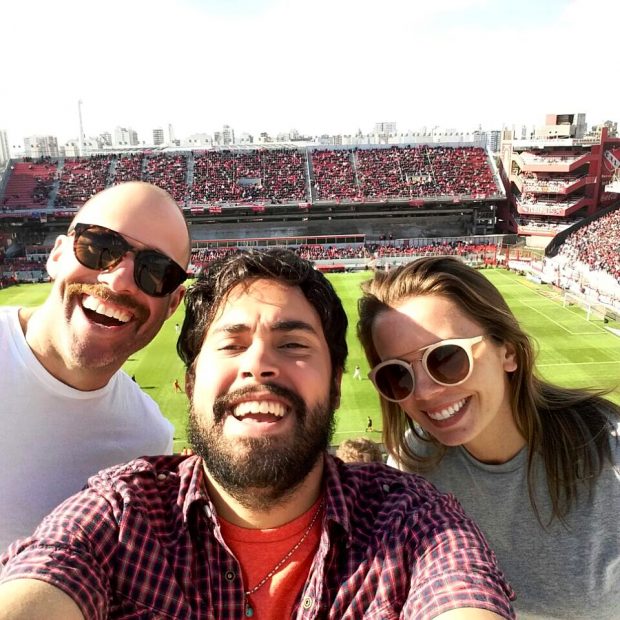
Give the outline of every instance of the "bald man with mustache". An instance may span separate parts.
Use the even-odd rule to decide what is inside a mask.
[[[177,308],[184,295],[183,285],[190,254],[190,237],[181,209],[165,191],[147,183],[131,182],[112,187],[94,196],[78,211],[67,233],[57,237],[46,266],[53,283],[50,293],[41,306],[35,308],[11,307],[0,308],[0,348],[3,358],[0,388],[3,398],[0,441],[0,549],[4,550],[12,541],[30,532],[46,513],[85,484],[89,476],[106,467],[143,455],[167,454],[172,451],[173,428],[156,405],[120,368],[130,356],[147,345]]]

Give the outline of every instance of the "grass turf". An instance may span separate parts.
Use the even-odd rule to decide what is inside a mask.
[[[537,285],[512,272],[488,269],[483,272],[499,288],[525,329],[534,339],[539,346],[538,369],[544,378],[565,386],[606,388],[617,387],[620,376],[620,324],[611,322],[605,326],[602,321],[587,321],[584,311],[574,306],[562,307],[562,296],[546,286]],[[341,406],[336,415],[336,430],[333,443],[337,444],[346,438],[364,435],[368,415],[374,420],[374,432],[368,435],[380,441],[381,421],[378,399],[366,374],[369,369],[355,334],[357,315],[356,303],[360,292],[359,284],[369,276],[368,272],[353,274],[333,274],[329,276],[342,299],[350,321],[348,334],[349,352],[347,371],[343,377]],[[186,445],[185,427],[187,414],[186,395],[174,392],[173,383],[176,378],[183,384],[184,368],[176,353],[175,323],[182,324],[183,311],[182,306],[164,325],[157,337],[144,349],[134,354],[123,367],[129,375],[134,374],[141,387],[158,402],[162,410],[176,427],[175,452]],[[41,303],[50,290],[50,284],[33,284],[14,287],[0,291],[0,305],[16,305],[33,306]],[[353,370],[356,364],[360,365],[363,377],[361,381],[353,378]],[[620,403],[620,395],[617,391],[610,398]],[[616,335],[606,328],[616,329]]]

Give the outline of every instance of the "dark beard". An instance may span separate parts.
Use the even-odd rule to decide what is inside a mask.
[[[334,431],[334,412],[337,393],[333,387],[325,400],[309,410],[302,399],[293,392],[274,384],[261,384],[260,391],[267,390],[286,399],[292,405],[290,414],[296,418],[295,430],[291,437],[237,438],[232,442],[222,436],[223,422],[229,408],[228,403],[257,391],[257,387],[230,393],[216,399],[213,408],[213,421],[208,425],[201,424],[194,411],[190,409],[188,428],[188,439],[195,453],[202,457],[208,471],[224,490],[247,508],[266,509],[288,497],[302,482],[314,467],[329,445]]]

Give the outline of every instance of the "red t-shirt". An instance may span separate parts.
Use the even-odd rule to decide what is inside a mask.
[[[219,517],[221,530],[224,539],[240,563],[246,591],[251,590],[285,557],[304,535],[320,505],[320,497],[309,510],[296,519],[280,527],[271,529],[252,529],[236,526]],[[319,515],[308,535],[287,561],[255,592],[248,597],[253,611],[252,620],[280,619],[291,616],[294,604],[307,579],[315,555],[319,545],[323,515]]]

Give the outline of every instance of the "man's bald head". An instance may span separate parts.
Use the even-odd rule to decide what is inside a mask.
[[[113,186],[97,194],[87,201],[74,218],[72,224],[85,223],[107,227],[164,253],[185,268],[189,261],[191,246],[189,232],[182,211],[172,197],[165,190],[150,184],[136,181]]]

